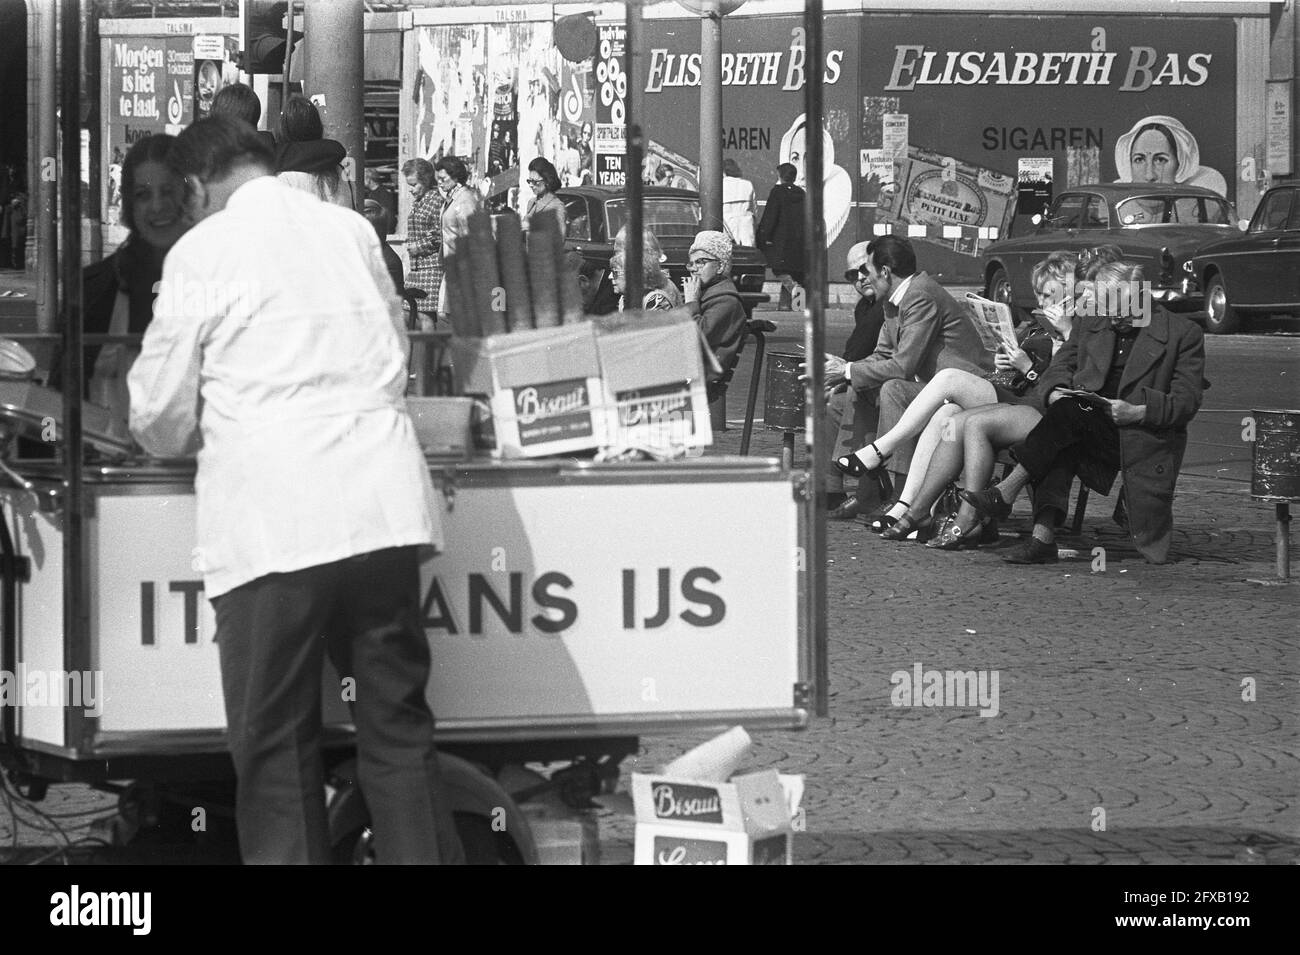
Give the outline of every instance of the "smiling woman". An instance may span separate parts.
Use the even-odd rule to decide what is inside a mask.
[[[155,289],[161,278],[164,256],[192,224],[184,208],[184,183],[165,163],[175,138],[157,134],[136,141],[123,160],[121,185],[122,199],[121,223],[129,230],[127,239],[112,255],[85,269],[83,327],[86,334],[142,334],[151,322]],[[116,343],[85,348],[85,367],[89,376],[87,398],[110,408],[115,415],[126,418],[129,406],[125,377],[139,352],[138,346]],[[61,362],[55,360],[53,367],[60,370]]]

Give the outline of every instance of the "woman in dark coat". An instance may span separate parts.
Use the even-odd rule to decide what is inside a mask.
[[[804,190],[794,183],[799,171],[793,164],[783,163],[778,168],[780,180],[769,194],[757,232],[757,243],[773,272],[782,283],[779,307],[786,312],[792,309],[792,290],[796,284],[802,286],[806,269]]]
[[[1173,528],[1172,501],[1187,441],[1187,426],[1200,407],[1204,385],[1204,349],[1202,329],[1187,319],[1150,306],[1139,266],[1117,262],[1098,271],[1090,314],[1081,301],[1073,332],[1039,383],[1049,407],[1042,421],[1012,452],[1020,464],[1002,482],[987,491],[962,493],[979,512],[1003,516],[1026,483],[1034,486],[1035,523],[1033,537],[1003,557],[1012,563],[1045,563],[1057,560],[1053,531],[1055,511],[1064,512],[1072,474],[1096,492],[1108,495],[1118,471],[1123,474],[1130,538],[1148,562],[1162,563],[1167,559]],[[1143,310],[1131,306],[1132,300],[1144,303]]]
[[[742,299],[730,276],[733,242],[724,232],[702,231],[696,235],[688,254],[689,275],[684,281],[684,295],[686,307],[698,324],[721,369],[720,374],[709,375],[707,400],[711,403],[724,393],[743,347],[746,330],[746,316]]]

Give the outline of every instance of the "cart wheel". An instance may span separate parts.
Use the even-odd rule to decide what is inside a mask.
[[[493,831],[490,820],[480,815],[456,812],[454,816],[457,832],[462,844],[467,865],[523,865],[524,861],[518,848],[506,832]],[[334,846],[333,857],[335,864],[375,865],[373,831],[368,823],[360,829],[341,840]]]

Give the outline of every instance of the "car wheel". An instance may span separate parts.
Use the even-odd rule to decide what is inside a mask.
[[[1237,331],[1241,322],[1239,313],[1229,303],[1222,275],[1216,274],[1208,282],[1206,292],[1206,330],[1213,334],[1231,334]]]
[[[1011,294],[1011,284],[1007,273],[1003,268],[999,267],[992,272],[985,291],[985,296],[991,300],[1011,305],[1012,301]]]

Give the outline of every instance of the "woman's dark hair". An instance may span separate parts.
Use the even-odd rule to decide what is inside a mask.
[[[211,106],[211,115],[229,115],[244,120],[256,128],[261,116],[261,103],[256,93],[250,86],[240,83],[235,83],[224,87],[216,93]]]
[[[401,172],[404,177],[414,173],[418,182],[427,189],[432,189],[435,184],[435,166],[427,160],[422,158],[407,160],[401,167]]]
[[[908,240],[894,235],[883,235],[875,239],[868,245],[867,252],[877,271],[887,265],[893,274],[901,279],[913,275],[916,270],[916,258],[914,248]]]
[[[790,163],[782,163],[777,168],[780,179],[782,183],[792,184],[796,182],[798,175],[798,170],[796,166]]]
[[[275,168],[275,160],[269,148],[255,130],[242,121],[226,116],[216,115],[194,122],[177,137],[167,155],[167,164],[181,176],[196,176],[202,183],[223,178],[239,163],[251,163],[264,167],[268,173]]]
[[[1137,140],[1144,132],[1151,131],[1158,131],[1164,136],[1169,146],[1171,155],[1174,159],[1175,163],[1179,163],[1178,143],[1169,128],[1163,124],[1157,123],[1149,123],[1144,125],[1134,134],[1132,142],[1135,144]],[[1132,145],[1130,145],[1130,155],[1132,151]]]
[[[561,188],[561,182],[556,169],[552,163],[543,157],[537,157],[528,164],[528,170],[541,177],[547,191],[553,193]]]
[[[723,169],[725,175],[737,178],[741,178],[743,174],[736,160],[729,158],[724,160]]]
[[[135,230],[133,202],[136,172],[140,165],[150,161],[167,165],[169,155],[177,138],[170,135],[159,134],[145,137],[133,144],[123,160],[120,179],[121,201],[120,223],[133,233]]]
[[[463,185],[467,182],[469,173],[467,166],[461,158],[453,155],[446,155],[437,160],[434,164],[435,170],[442,170],[458,183]]]
[[[307,98],[297,93],[289,97],[282,111],[281,124],[281,137],[282,141],[301,142],[317,141],[324,138],[323,124],[317,107]]]

